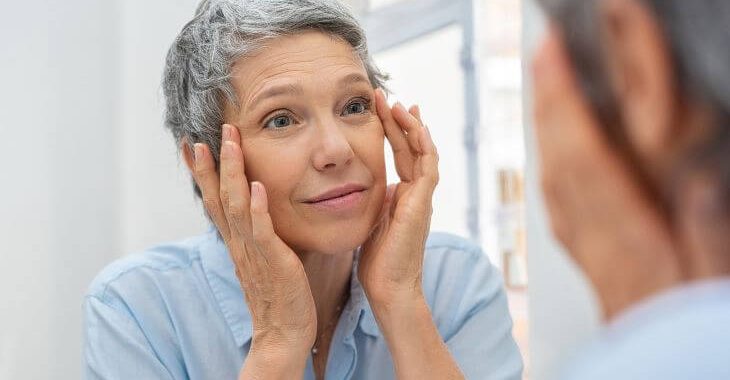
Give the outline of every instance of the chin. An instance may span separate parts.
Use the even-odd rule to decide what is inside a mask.
[[[350,225],[334,228],[326,233],[321,233],[314,245],[318,246],[313,251],[328,255],[337,255],[351,252],[359,247],[365,242],[368,237],[370,230],[370,225],[354,226]]]
[[[373,224],[364,220],[360,223],[337,223],[334,225],[322,228],[321,227],[299,231],[299,239],[290,239],[287,243],[296,252],[310,252],[327,255],[338,255],[348,253],[353,251],[364,243],[368,237]]]

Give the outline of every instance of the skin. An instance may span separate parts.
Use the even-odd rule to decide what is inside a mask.
[[[323,378],[334,326],[329,322],[340,315],[338,308],[348,296],[354,249],[363,246],[358,275],[390,350],[399,379],[463,378],[435,327],[421,287],[423,253],[430,224],[432,194],[438,181],[438,155],[427,129],[422,125],[417,107],[407,110],[400,104],[389,107],[382,90],[373,90],[362,63],[347,43],[318,32],[305,32],[267,42],[267,49],[234,63],[232,80],[239,97],[239,106],[226,106],[220,172],[216,172],[211,152],[204,144],[182,145],[183,154],[194,178],[201,189],[205,206],[227,244],[253,320],[252,346],[239,378],[301,378],[312,346],[317,340],[319,353],[313,357],[316,378]],[[336,214],[320,211],[303,202],[333,187],[352,182],[366,186],[362,203],[355,211]],[[392,148],[401,182],[386,189],[383,147],[385,136]]]
[[[594,286],[608,321],[628,308],[657,293],[690,282],[730,275],[730,267],[724,247],[728,246],[726,217],[720,215],[720,194],[711,174],[697,169],[675,182],[674,174],[692,147],[708,135],[712,128],[707,108],[682,94],[674,80],[671,55],[659,25],[647,8],[635,0],[606,0],[601,5],[599,14],[613,92],[618,100],[620,120],[628,138],[629,148],[636,161],[631,161],[620,149],[610,144],[603,132],[607,127],[600,124],[575,81],[577,75],[568,58],[559,26],[553,26],[533,61],[536,131],[541,162],[542,186],[554,233]],[[679,186],[667,213],[666,200],[659,197],[669,185]],[[637,173],[648,173],[644,179]]]

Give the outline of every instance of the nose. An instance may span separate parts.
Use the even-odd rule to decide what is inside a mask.
[[[312,158],[314,167],[319,171],[330,171],[348,166],[352,161],[354,157],[354,153],[347,137],[344,132],[343,127],[338,125],[334,120],[329,120],[319,123],[316,134],[316,143]]]

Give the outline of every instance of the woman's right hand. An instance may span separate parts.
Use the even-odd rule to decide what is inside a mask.
[[[305,271],[299,258],[275,233],[268,209],[266,190],[261,182],[252,182],[250,191],[244,171],[244,160],[238,129],[226,123],[223,130],[219,176],[210,149],[204,144],[194,144],[195,161],[193,176],[202,193],[204,206],[220,233],[229,251],[252,318],[253,330],[251,348],[239,378],[263,377],[268,378],[301,378],[309,352],[315,340],[317,327],[315,306]]]

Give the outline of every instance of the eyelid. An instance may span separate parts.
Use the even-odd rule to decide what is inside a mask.
[[[281,109],[270,113],[261,120],[263,120],[261,124],[261,129],[273,129],[268,127],[269,123],[275,119],[279,117],[286,116],[290,118],[294,125],[297,121],[294,115],[291,111],[285,109]],[[277,129],[283,129],[282,127]]]
[[[372,99],[368,97],[364,96],[358,96],[349,100],[342,109],[341,114],[344,114],[349,106],[356,102],[356,101],[360,101],[365,106],[365,110],[370,110],[372,107]]]

